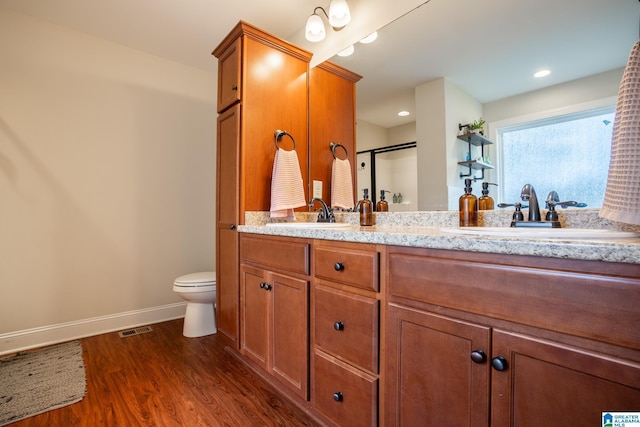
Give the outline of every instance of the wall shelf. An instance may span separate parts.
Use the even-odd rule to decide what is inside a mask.
[[[458,162],[459,165],[469,167],[473,170],[494,169],[493,165],[475,160],[470,160],[472,161],[466,161]]]
[[[460,173],[460,179],[471,177],[475,181],[484,179],[484,171],[488,169],[494,169],[494,166],[488,163],[476,160],[470,160],[458,162],[458,165],[468,168],[468,173]],[[457,138],[462,141],[468,143],[468,152],[471,157],[471,146],[480,147],[480,158],[485,159],[484,150],[485,145],[490,145],[494,143],[482,135],[475,133],[465,133],[467,134],[458,135]],[[481,171],[481,176],[474,176],[473,172],[478,170]],[[462,129],[462,125],[458,126]]]

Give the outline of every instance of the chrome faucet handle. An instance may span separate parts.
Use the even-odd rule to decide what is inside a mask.
[[[555,191],[551,191],[547,196],[545,204],[548,210],[551,206],[555,206],[556,203],[560,201],[558,193]]]

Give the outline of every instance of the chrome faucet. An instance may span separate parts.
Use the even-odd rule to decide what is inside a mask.
[[[565,208],[570,206],[581,207],[585,207],[586,204],[573,201],[567,201],[561,202],[557,192],[553,190],[549,193],[545,202],[547,211],[545,221],[541,220],[540,208],[535,190],[531,184],[525,184],[521,191],[521,200],[529,202],[528,221],[524,221],[524,216],[521,211],[522,205],[520,202],[514,204],[500,203],[496,206],[500,208],[515,206],[515,210],[511,224],[511,227],[545,227],[558,228],[562,227],[555,209],[557,205]]]
[[[533,222],[540,222],[541,218],[539,206],[537,196],[533,186],[530,184],[525,184],[521,191],[521,200],[529,202],[528,221]]]
[[[320,202],[321,205],[321,209],[318,215],[317,222],[328,222],[332,223],[335,222],[335,217],[332,210],[328,206],[321,198],[313,198],[309,203],[309,208],[313,208],[313,207],[316,202]]]

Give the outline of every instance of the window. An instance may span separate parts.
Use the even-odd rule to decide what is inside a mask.
[[[561,201],[572,200],[585,203],[591,208],[599,208],[603,203],[610,159],[611,144],[615,107],[611,106],[591,110],[506,126],[497,129],[497,136],[500,161],[500,166],[498,170],[501,201],[507,203],[513,203],[520,200],[520,193],[524,184],[529,183],[535,188],[541,209],[549,192],[553,190],[557,191]]]

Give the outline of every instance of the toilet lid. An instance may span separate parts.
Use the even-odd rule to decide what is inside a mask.
[[[174,284],[178,286],[193,286],[216,285],[216,271],[210,271],[208,272],[201,272],[193,273],[185,275],[179,277],[175,280]]]

